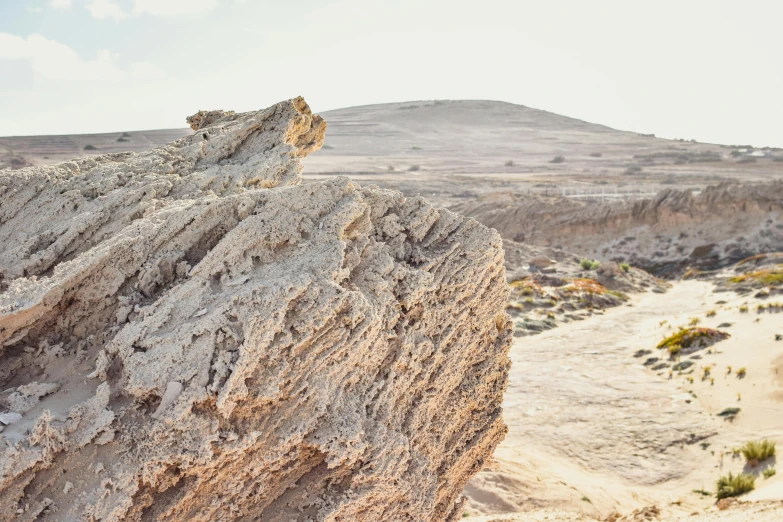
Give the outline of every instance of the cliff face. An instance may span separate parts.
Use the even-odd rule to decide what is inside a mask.
[[[487,226],[496,228],[504,238],[536,245],[555,246],[606,261],[627,262],[663,275],[680,273],[690,266],[698,268],[714,268],[727,265],[754,254],[783,250],[783,182],[779,181],[754,184],[725,183],[709,187],[695,196],[691,191],[664,190],[651,199],[632,202],[585,203],[566,199],[494,194],[454,207],[455,211],[475,218]]]
[[[343,178],[300,186],[300,158],[321,147],[326,124],[297,98],[256,113],[202,112],[188,119],[196,134],[147,153],[105,156],[53,166],[24,169],[0,176],[0,385],[0,438],[0,518],[55,520],[78,518],[97,520],[445,520],[461,516],[459,493],[506,433],[500,406],[507,378],[511,324],[504,310],[508,294],[499,235],[478,223],[392,191],[360,187]]]

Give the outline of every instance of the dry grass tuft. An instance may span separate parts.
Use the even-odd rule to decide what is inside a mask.
[[[749,465],[755,467],[760,463],[776,455],[776,443],[766,439],[758,441],[750,441],[740,448],[740,450]]]
[[[720,477],[716,484],[716,497],[719,499],[738,496],[744,493],[751,491],[755,488],[755,476],[740,473],[736,475],[730,474]]]
[[[783,285],[783,265],[778,265],[774,268],[760,270],[743,274],[730,278],[729,281],[736,284],[748,282],[751,283],[756,283],[765,286],[778,286]]]

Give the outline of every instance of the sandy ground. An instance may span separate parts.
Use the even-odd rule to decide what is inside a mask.
[[[470,500],[466,510],[469,515],[512,513],[545,508],[555,508],[601,518],[614,511],[627,513],[642,506],[656,504],[674,516],[713,508],[714,500],[692,492],[697,489],[712,490],[720,473],[743,471],[743,461],[723,453],[749,440],[765,437],[783,443],[783,383],[778,372],[783,364],[783,342],[774,341],[775,333],[783,333],[783,321],[773,314],[757,314],[752,309],[757,300],[742,298],[732,293],[714,293],[711,282],[677,282],[667,294],[636,294],[629,306],[617,307],[587,321],[568,324],[536,336],[517,339],[511,353],[513,366],[503,409],[510,432],[495,454],[496,462],[474,478],[465,490]],[[643,348],[656,352],[655,345],[676,326],[688,324],[692,317],[699,317],[703,326],[715,327],[730,321],[731,338],[698,353],[692,385],[686,375],[669,377],[668,371],[656,373],[643,366],[634,353]],[[769,479],[758,478],[757,489],[746,497],[753,499],[783,499],[783,478],[776,476]],[[715,415],[729,405],[743,409],[732,423]],[[710,365],[714,382],[700,379],[705,365]],[[739,380],[735,374],[739,366],[747,367],[747,377]],[[748,301],[751,311],[742,314],[738,307]],[[706,313],[715,308],[717,315],[707,318]],[[768,462],[751,472],[758,475]]]

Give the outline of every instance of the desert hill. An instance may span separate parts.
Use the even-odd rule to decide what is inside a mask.
[[[475,100],[434,100],[369,105],[322,112],[330,127],[323,150],[305,160],[305,182],[344,173],[353,179],[403,191],[412,195],[420,193],[437,203],[449,205],[464,197],[498,191],[555,193],[581,198],[591,195],[609,197],[654,193],[665,187],[698,188],[727,179],[764,181],[783,176],[783,150],[711,144],[657,138],[652,135],[625,131],[511,103]],[[144,150],[190,134],[189,128],[64,136],[0,137],[0,168],[53,163],[76,157],[115,152]]]

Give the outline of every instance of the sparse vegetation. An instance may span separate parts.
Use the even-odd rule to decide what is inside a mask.
[[[735,284],[748,283],[753,283],[765,286],[776,286],[783,285],[783,265],[778,265],[774,268],[768,269],[764,269],[736,276],[729,279],[730,282]]]
[[[511,167],[514,166],[514,162],[511,160],[510,160],[505,163],[506,168],[507,167]]]
[[[411,165],[408,169],[408,171],[412,172],[416,172],[420,170],[420,166],[418,165]]]
[[[630,271],[631,266],[627,263],[620,263],[620,265],[619,265],[622,270],[627,273]]]
[[[755,467],[760,463],[776,455],[776,443],[766,439],[758,441],[750,441],[741,447],[740,451],[750,466]]]
[[[698,325],[701,321],[701,319],[697,317],[692,317],[689,322],[690,327],[691,326],[695,326]]]
[[[746,375],[747,371],[745,367],[740,367],[736,372],[736,376],[741,379],[742,377],[743,379]]]
[[[582,258],[580,262],[580,267],[584,270],[594,270],[600,267],[600,263],[599,261],[591,260],[586,258]]]
[[[715,310],[709,310],[706,314],[705,313],[706,317],[713,317],[717,315],[717,311]]]
[[[738,496],[744,493],[751,491],[755,488],[755,477],[751,475],[741,473],[736,475],[730,473],[719,478],[716,484],[716,497],[719,499]]]
[[[769,468],[765,469],[762,473],[765,479],[769,479],[770,478],[776,474],[776,470],[773,466]]]
[[[85,144],[84,150],[88,150],[92,151],[93,150],[98,150],[96,149],[98,148],[91,144],[87,144],[86,146]]]
[[[656,347],[660,349],[668,349],[669,353],[673,355],[679,353],[681,349],[695,347],[701,345],[708,345],[730,337],[729,333],[714,329],[700,327],[698,328],[683,328],[662,340]]]
[[[412,150],[416,150],[417,151],[422,150],[422,148],[417,146],[412,146],[411,148]]]
[[[594,152],[589,154],[590,157],[598,158],[602,157],[602,153],[598,152]]]
[[[728,408],[724,408],[720,413],[716,414],[721,417],[733,417],[737,415],[741,410],[739,407],[726,407]]]
[[[747,305],[743,305],[739,307],[739,312],[742,313],[746,313],[749,311],[749,307]]]
[[[550,163],[554,163],[557,164],[565,162],[565,157],[561,155],[556,155],[551,161],[550,159]]]

